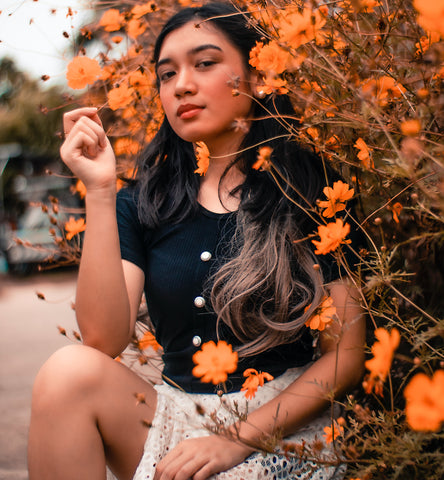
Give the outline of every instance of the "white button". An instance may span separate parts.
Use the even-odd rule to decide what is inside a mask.
[[[201,345],[202,341],[201,337],[197,335],[193,337],[192,342],[195,347],[199,347]]]
[[[195,306],[199,308],[203,308],[205,306],[205,302],[206,303],[204,298],[200,296],[197,296],[194,300],[194,302]]]
[[[207,262],[208,261],[212,258],[212,254],[208,251],[203,251],[200,256],[200,257],[203,262]]]

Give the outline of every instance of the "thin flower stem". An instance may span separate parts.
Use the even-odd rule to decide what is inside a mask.
[[[436,172],[433,172],[412,182],[399,192],[397,194],[390,198],[391,199],[374,211],[369,215],[362,221],[362,225],[366,223],[366,222],[380,211],[382,210],[392,202],[406,191],[410,189],[416,184],[421,181],[423,181],[432,176],[436,175]]]
[[[389,391],[390,395],[390,399],[391,411],[394,412],[394,403],[393,388],[391,374],[389,370],[388,375]]]
[[[319,225],[320,225],[320,223],[307,209],[297,202],[292,198],[285,192],[272,171],[270,169],[270,175],[274,178],[275,182],[279,189],[286,198],[301,209],[305,213],[315,222]],[[289,184],[293,189],[296,193],[298,193],[296,189]],[[309,204],[309,203],[305,198],[301,196],[304,200],[305,201]],[[275,170],[279,175],[280,173],[276,168]]]
[[[280,135],[273,137],[267,139],[257,143],[249,147],[233,152],[224,155],[218,156],[210,156],[210,158],[215,159],[225,158],[232,155],[237,155],[249,150],[256,148],[262,145],[266,144],[271,141],[282,138],[288,138],[292,136],[292,134],[282,134],[284,135]]]
[[[389,288],[390,288],[405,301],[410,304],[410,305],[421,313],[427,318],[434,323],[434,324],[439,325],[439,321],[437,320],[425,311],[411,300],[400,292],[398,289],[391,284],[389,284]]]

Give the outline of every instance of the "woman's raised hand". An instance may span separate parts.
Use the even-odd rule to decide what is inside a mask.
[[[115,189],[116,179],[116,167],[115,157],[110,143],[105,133],[96,108],[85,107],[74,110],[65,114],[63,121],[65,140],[60,149],[60,153],[64,162],[70,169],[84,184],[88,192],[100,190],[109,191]]]

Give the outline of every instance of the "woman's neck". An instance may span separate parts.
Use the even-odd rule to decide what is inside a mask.
[[[232,153],[228,153],[226,148],[223,154],[221,149],[209,149],[210,153],[210,160],[208,169],[205,175],[201,177],[198,198],[198,202],[208,210],[218,213],[224,213],[237,210],[240,202],[240,190],[234,196],[230,193],[244,182],[245,176],[239,169],[237,165],[233,165],[227,172],[226,169],[236,157],[237,155]],[[238,148],[231,150],[236,152]],[[217,155],[212,153],[217,151]]]

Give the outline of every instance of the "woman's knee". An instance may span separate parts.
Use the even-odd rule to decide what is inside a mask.
[[[92,348],[81,345],[69,345],[55,352],[45,363],[41,368],[36,377],[33,390],[33,407],[39,406],[42,408],[54,408],[55,404],[73,401],[77,401],[86,395],[90,395],[93,390],[97,388],[103,375],[103,363],[110,359],[100,352]]]

